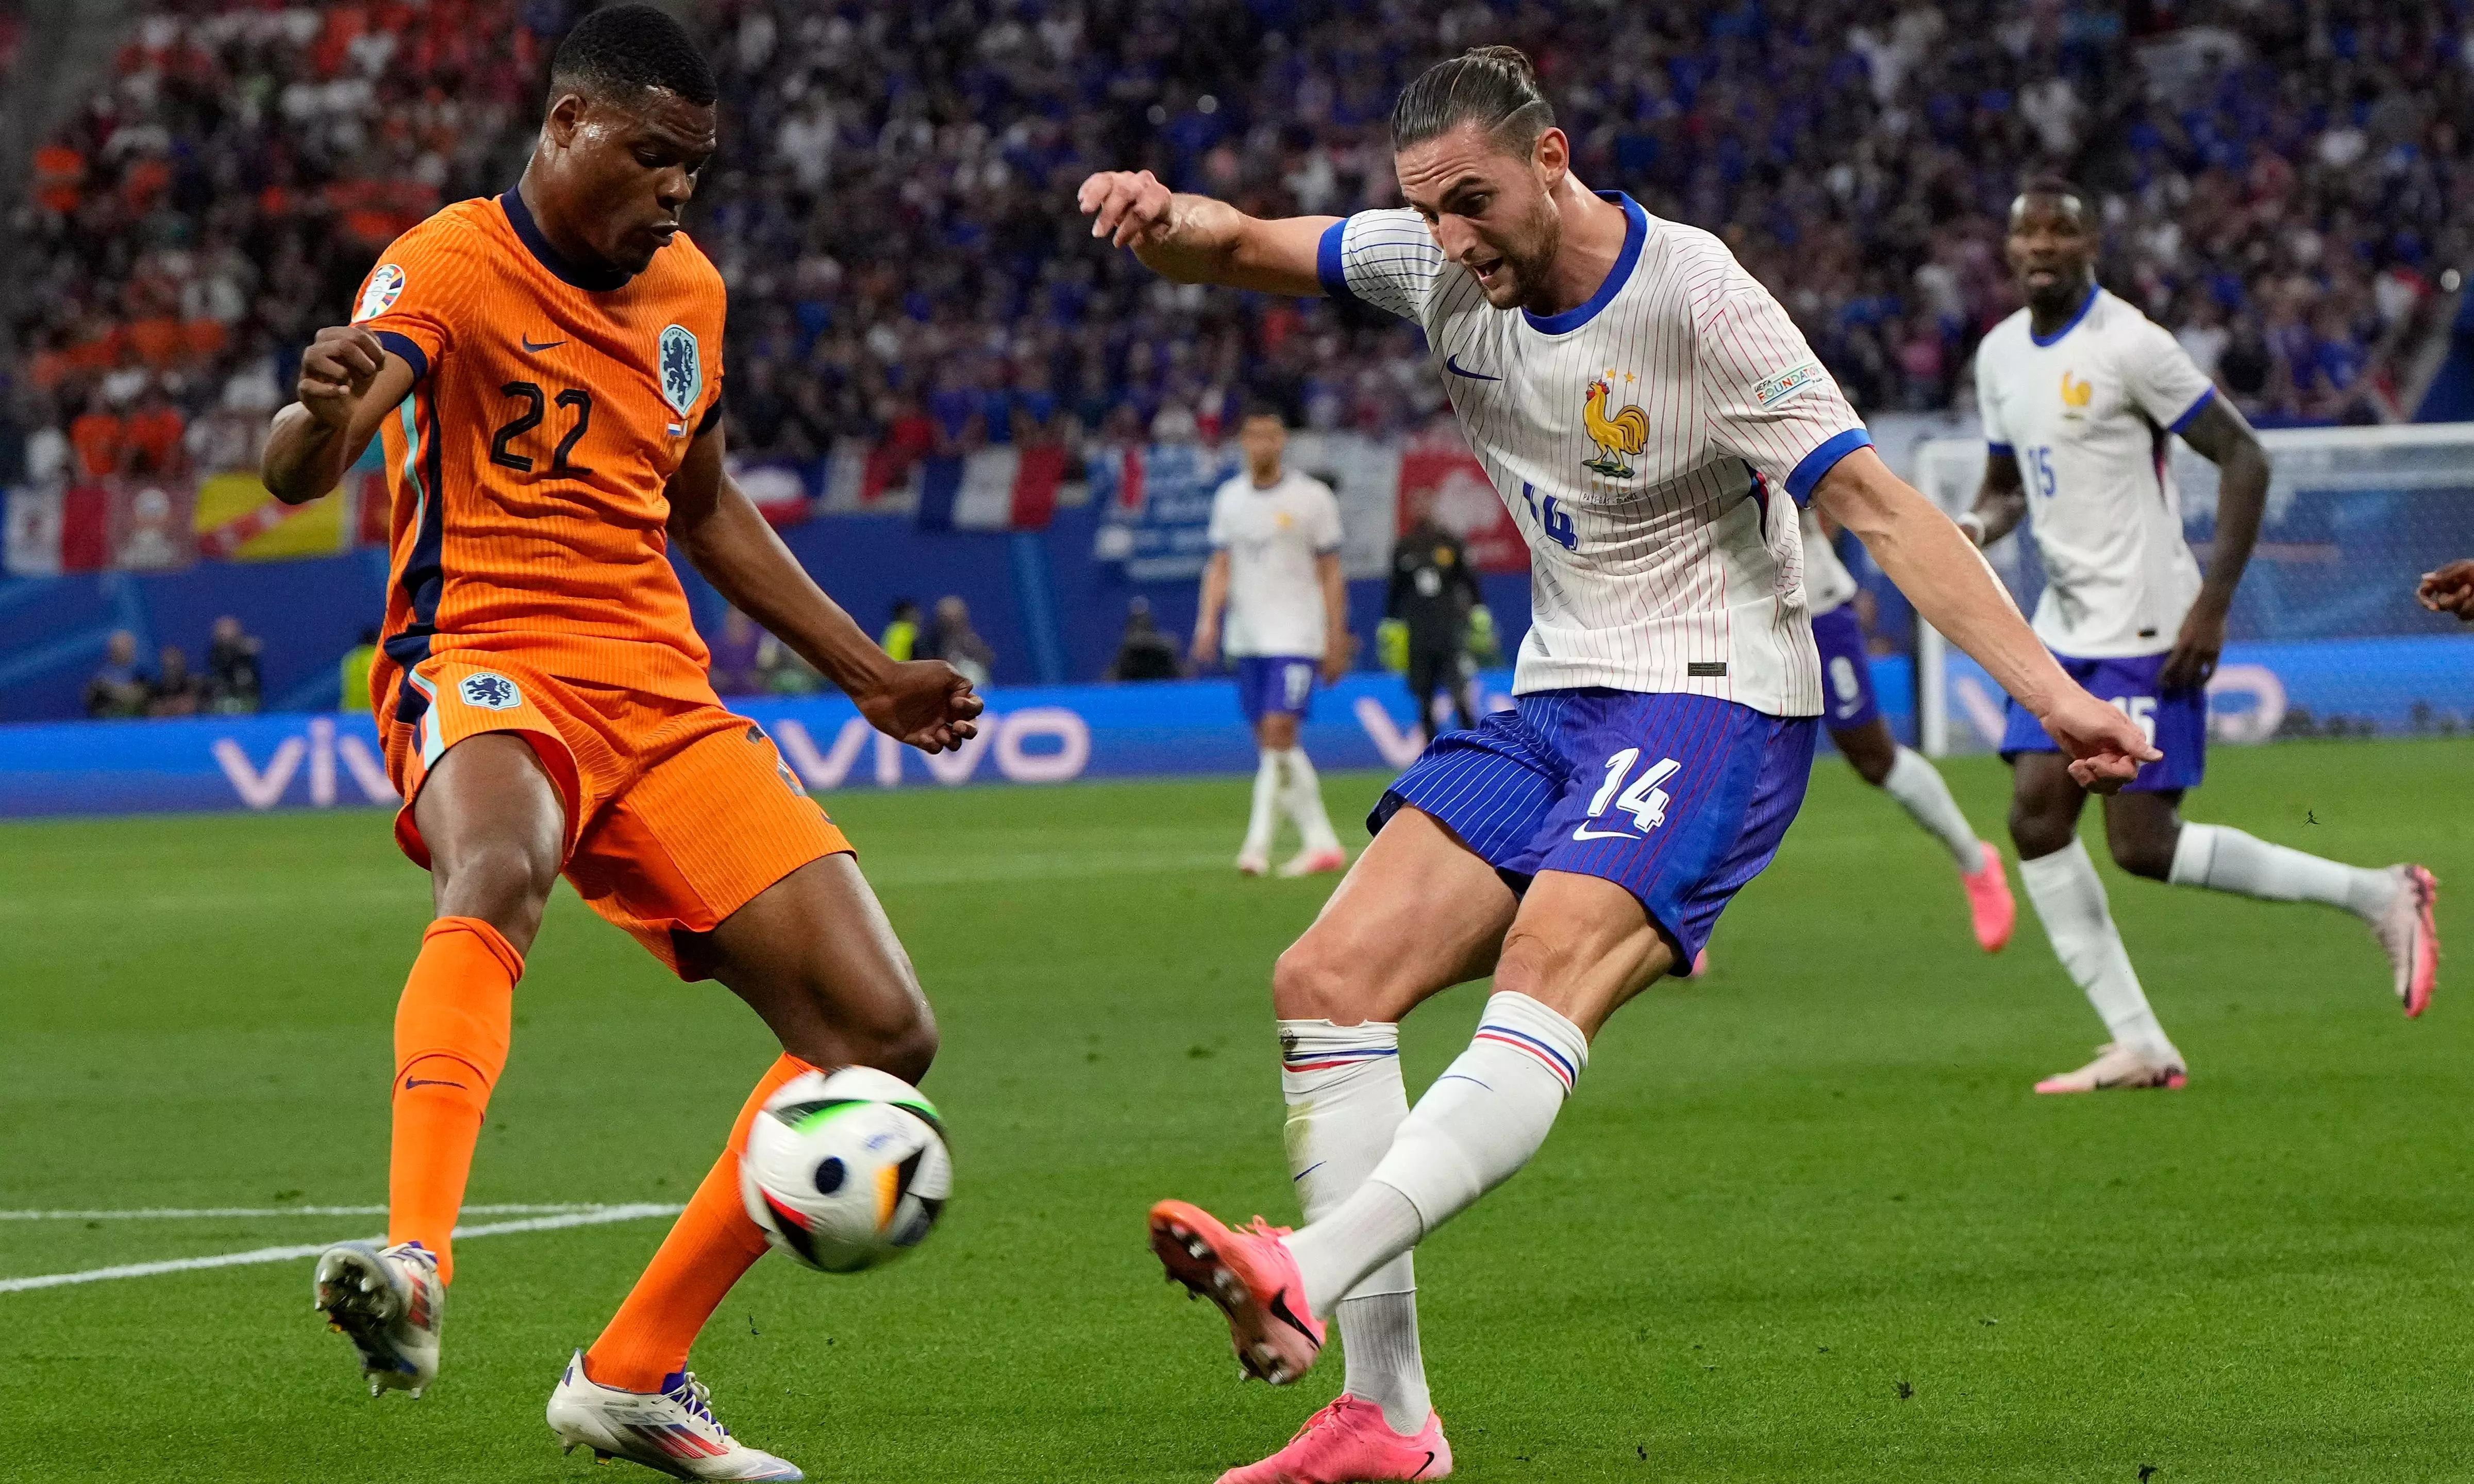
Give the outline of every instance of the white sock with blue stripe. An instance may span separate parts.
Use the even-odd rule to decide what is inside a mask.
[[[1285,1140],[1290,1168],[1305,1219],[1309,1224],[1334,1211],[1362,1185],[1391,1146],[1408,1108],[1397,1051],[1397,1025],[1379,1021],[1341,1027],[1326,1019],[1278,1021],[1286,1112]],[[1382,1264],[1339,1302],[1336,1312],[1346,1361],[1346,1392],[1381,1407],[1395,1431],[1413,1435],[1421,1429],[1432,1408],[1418,1336],[1413,1253],[1404,1252]]]
[[[1536,1154],[1587,1062],[1588,1039],[1571,1020],[1527,995],[1503,991],[1492,995],[1471,1044],[1433,1085],[1402,1122],[1390,1149],[1360,1188],[1329,1214],[1289,1238],[1315,1312],[1322,1315],[1368,1276],[1516,1173]]]

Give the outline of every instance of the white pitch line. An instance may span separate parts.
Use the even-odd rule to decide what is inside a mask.
[[[350,1206],[298,1206],[276,1208],[162,1208],[84,1210],[0,1209],[0,1221],[260,1218],[293,1216],[385,1215],[390,1208],[382,1205],[357,1205]],[[522,1215],[576,1213],[615,1209],[607,1203],[467,1205],[461,1210],[468,1215]]]
[[[0,1294],[179,1272],[296,1260],[318,1256],[332,1243],[273,1247],[235,1253],[116,1266],[68,1273],[0,1279]],[[511,1221],[458,1226],[452,1234],[459,1239],[622,1222],[678,1213],[683,1208],[674,1205],[634,1204],[597,1208]]]

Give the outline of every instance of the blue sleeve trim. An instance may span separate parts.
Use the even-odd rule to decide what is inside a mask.
[[[2216,396],[2216,389],[2212,384],[2178,417],[2169,426],[2169,432],[2180,435]]]
[[[716,396],[695,429],[695,436],[701,438],[720,422],[723,410],[722,397]]]
[[[2004,443],[1988,443],[1987,451],[1990,456],[2015,459],[2016,455],[2014,445]]]
[[[404,360],[413,369],[416,385],[426,378],[429,369],[427,356],[421,347],[407,337],[397,331],[381,330],[375,334],[382,349]]]
[[[1347,284],[1343,254],[1344,237],[1348,219],[1344,218],[1327,228],[1320,240],[1317,268],[1318,278],[1325,294],[1331,299],[1363,304],[1363,300]]]
[[[1807,453],[1786,479],[1786,491],[1799,507],[1808,505],[1813,488],[1843,459],[1857,449],[1874,445],[1868,431],[1859,427],[1842,431]]]

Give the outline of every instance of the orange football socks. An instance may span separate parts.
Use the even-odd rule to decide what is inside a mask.
[[[451,1239],[488,1100],[509,1054],[513,987],[523,971],[523,959],[494,926],[478,919],[449,916],[430,924],[399,1004],[395,1028],[396,1065],[390,1177],[389,1244],[417,1241],[437,1256],[441,1281],[452,1281]]]
[[[658,1392],[670,1375],[683,1371],[694,1339],[732,1286],[766,1249],[764,1235],[745,1212],[739,1182],[739,1159],[756,1116],[771,1094],[792,1078],[815,1067],[786,1053],[768,1069],[740,1112],[724,1153],[707,1174],[642,1277],[586,1357],[587,1377],[602,1385],[636,1392]]]

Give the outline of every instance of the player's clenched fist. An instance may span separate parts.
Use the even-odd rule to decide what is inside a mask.
[[[1165,232],[1171,223],[1172,192],[1148,170],[1136,172],[1098,172],[1086,179],[1077,195],[1079,210],[1095,217],[1091,235],[1108,240],[1117,248],[1139,246]]]
[[[2458,560],[2423,576],[2417,587],[2417,600],[2428,610],[2435,612],[2453,613],[2462,621],[2474,622],[2474,560]]]
[[[2135,779],[2142,765],[2161,758],[2164,754],[2149,741],[2145,731],[2120,708],[2074,687],[2041,719],[2047,730],[2073,759],[2069,765],[2070,776],[2083,788],[2101,794],[2113,794]]]
[[[297,391],[299,400],[319,422],[337,428],[349,427],[354,406],[384,365],[384,352],[373,332],[347,324],[322,329],[303,356]]]

